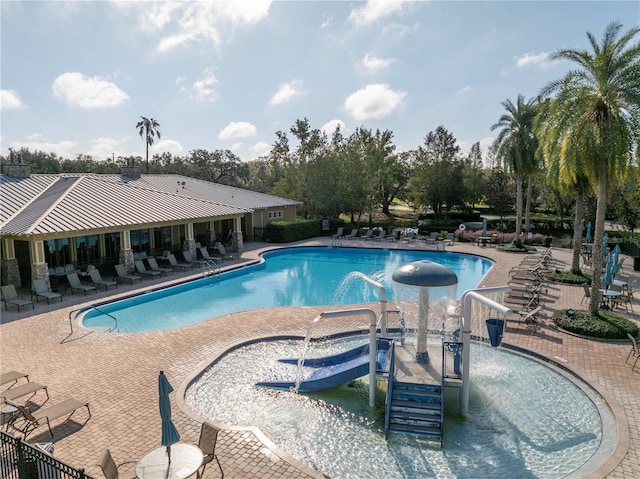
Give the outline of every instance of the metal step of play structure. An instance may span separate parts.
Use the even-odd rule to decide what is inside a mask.
[[[433,438],[439,438],[442,446],[443,434],[443,414],[444,410],[443,389],[442,384],[423,384],[391,381],[389,385],[392,389],[390,397],[390,402],[387,406],[387,413],[386,424],[388,424],[387,433],[391,432]]]

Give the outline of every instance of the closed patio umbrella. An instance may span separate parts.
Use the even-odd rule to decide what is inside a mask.
[[[482,236],[486,237],[487,235],[487,220],[488,219],[484,218],[483,219]]]
[[[614,277],[618,272],[619,270],[618,262],[619,264],[619,255],[621,251],[619,244],[616,244],[613,251],[614,253],[611,270]]]
[[[607,256],[606,255],[608,254],[608,245],[609,237],[608,233],[604,233],[603,238],[603,255]]]
[[[585,238],[587,243],[591,243],[592,239],[592,223],[589,221],[587,225],[586,233]]]
[[[613,283],[612,270],[612,260],[611,255],[607,255],[606,257],[605,266],[605,270],[604,274],[602,278],[602,283],[606,286],[606,290]]]
[[[171,453],[170,446],[179,441],[180,435],[172,421],[171,416],[171,408],[169,396],[173,389],[168,380],[161,370],[158,378],[159,400],[159,410],[161,418],[161,445],[166,446],[169,464],[171,461]]]

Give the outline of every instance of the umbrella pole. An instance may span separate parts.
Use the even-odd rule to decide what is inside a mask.
[[[171,446],[167,446],[167,450],[168,462],[169,466],[171,463]]]

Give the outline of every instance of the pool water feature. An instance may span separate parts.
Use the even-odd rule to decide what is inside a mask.
[[[453,478],[505,477],[557,478],[585,476],[584,465],[602,445],[604,423],[610,428],[612,420],[605,402],[588,387],[550,365],[501,349],[494,349],[482,344],[473,344],[471,354],[471,387],[469,417],[461,420],[455,413],[456,407],[445,407],[444,448],[434,447],[433,443],[408,436],[391,436],[389,443],[384,440],[384,391],[379,392],[378,408],[368,407],[368,384],[365,378],[325,391],[305,395],[253,387],[256,382],[289,375],[295,366],[281,363],[277,359],[298,356],[302,341],[283,340],[253,343],[232,351],[220,358],[187,390],[185,399],[190,408],[203,417],[228,426],[257,426],[276,444],[301,461],[331,477],[349,479],[449,477]],[[308,356],[320,357],[340,352],[368,342],[366,335],[316,343],[309,350]],[[606,458],[609,454],[599,451],[598,455]]]
[[[299,247],[280,249],[263,254],[264,261],[259,264],[227,272],[220,275],[186,283],[115,302],[97,305],[95,309],[89,309],[82,318],[82,326],[92,329],[106,331],[114,327],[114,317],[117,322],[119,332],[135,333],[173,329],[186,326],[214,317],[235,312],[261,308],[287,306],[323,306],[355,304],[379,301],[379,292],[362,281],[340,286],[344,279],[351,272],[358,271],[379,281],[386,288],[388,300],[392,300],[391,274],[401,265],[418,260],[427,259],[451,268],[460,278],[459,292],[475,287],[494,264],[485,258],[467,254],[366,248]]]

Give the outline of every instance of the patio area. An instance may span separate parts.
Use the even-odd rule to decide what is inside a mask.
[[[0,330],[0,372],[18,370],[28,373],[31,380],[47,385],[52,404],[70,397],[90,403],[92,418],[83,426],[73,422],[54,424],[55,456],[97,478],[103,477],[96,464],[101,451],[109,447],[117,463],[139,458],[160,444],[160,424],[157,405],[157,374],[162,369],[175,388],[173,418],[183,442],[197,444],[202,419],[189,411],[182,399],[189,380],[231,346],[257,338],[279,335],[304,336],[310,320],[326,308],[276,308],[225,315],[177,330],[122,335],[98,333],[76,328],[71,334],[68,317],[71,311],[107,298],[121,296],[202,275],[195,270],[176,274],[89,295],[67,295],[61,303],[39,304],[33,309],[2,311]],[[558,330],[549,319],[554,309],[567,308],[584,309],[582,287],[550,283],[541,299],[544,315],[539,331],[534,334],[524,326],[509,328],[504,339],[505,344],[529,350],[572,371],[586,381],[606,399],[618,422],[618,443],[614,453],[592,477],[629,478],[640,477],[640,368],[633,370],[624,362],[630,348],[629,342],[609,342],[584,339]],[[284,453],[259,431],[251,428],[225,428],[219,437],[216,451],[227,478],[289,478],[326,477]],[[522,256],[468,243],[458,243],[447,247],[447,251],[478,254],[497,261],[480,286],[499,286],[507,283],[509,270],[521,261]],[[261,251],[277,247],[273,244],[248,243],[242,257],[221,264],[223,270],[256,261]],[[344,248],[358,246],[409,249],[431,248],[420,240],[407,243],[356,240],[342,243]],[[553,249],[555,268],[566,270],[570,260],[570,250]],[[351,330],[359,327],[351,318],[333,321],[335,332]],[[640,298],[635,297],[633,305],[634,312],[616,311],[640,324]],[[29,437],[30,442],[50,440],[47,428],[40,428]],[[331,245],[330,237],[295,244],[298,245]],[[206,478],[220,477],[218,468],[207,466],[205,473]],[[626,273],[638,281],[640,274],[627,266]]]

